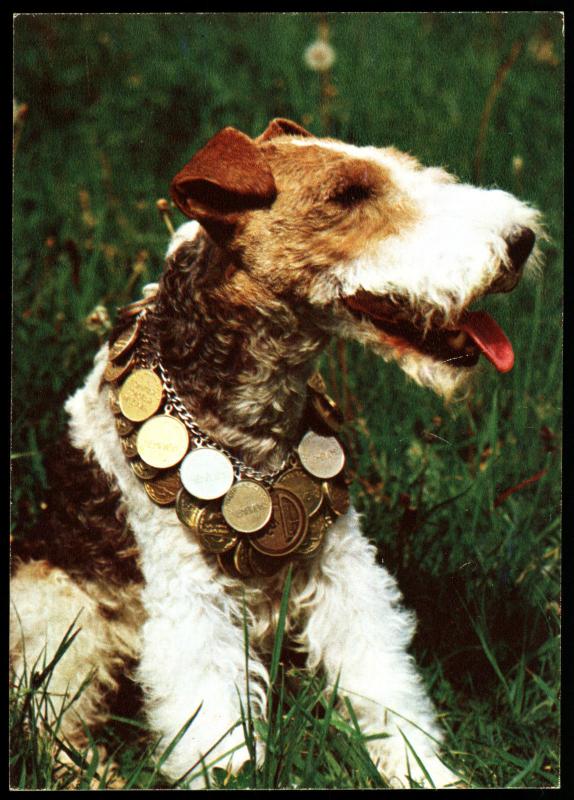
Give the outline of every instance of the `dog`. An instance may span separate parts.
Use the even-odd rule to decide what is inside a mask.
[[[462,184],[441,168],[424,168],[416,159],[393,148],[359,147],[315,136],[290,120],[275,119],[256,140],[228,126],[207,142],[172,181],[172,201],[190,219],[173,234],[159,286],[122,311],[111,341],[100,350],[86,384],[68,400],[69,442],[58,446],[58,497],[51,500],[38,534],[15,548],[13,560],[11,642],[13,671],[21,677],[27,664],[49,661],[73,620],[81,628],[50,678],[55,713],[90,674],[92,681],[65,713],[61,730],[73,741],[83,740],[82,719],[90,728],[105,722],[122,677],[131,677],[142,687],[147,718],[166,748],[194,713],[196,717],[163,764],[165,775],[175,780],[203,761],[237,771],[249,757],[239,719],[248,702],[254,719],[265,715],[269,673],[265,658],[273,638],[286,571],[293,569],[286,628],[311,670],[323,669],[328,686],[349,697],[363,734],[387,734],[367,740],[371,757],[391,786],[453,786],[461,780],[443,763],[435,711],[408,652],[416,621],[402,606],[397,582],[376,559],[375,547],[361,534],[359,516],[346,502],[336,408],[312,379],[315,360],[333,335],[359,341],[447,400],[464,393],[482,354],[500,373],[512,369],[514,354],[505,333],[487,313],[468,308],[490,292],[510,292],[541,261],[537,239],[544,235],[539,212],[505,192]],[[309,486],[331,494],[320,526],[278,479],[294,466]],[[184,461],[197,450],[216,452],[221,468],[184,472]],[[163,403],[123,389],[135,369],[155,386]],[[128,421],[118,411],[131,403],[144,403],[147,420]],[[193,531],[203,513],[224,514],[218,517],[200,542]],[[310,455],[304,452],[311,402],[318,410]],[[171,429],[144,442],[150,418]],[[307,548],[303,556],[289,549],[295,536]],[[162,460],[169,448],[178,450],[176,465]],[[204,772],[195,770],[190,785],[204,786]],[[245,660],[244,612],[249,636],[249,660]],[[251,483],[251,494],[240,495],[238,484]]]

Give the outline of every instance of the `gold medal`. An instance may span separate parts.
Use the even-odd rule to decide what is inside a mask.
[[[156,373],[149,369],[136,369],[129,375],[119,391],[119,403],[122,413],[126,418],[135,422],[142,422],[155,414],[161,405],[163,397],[163,386],[161,380]]]
[[[180,467],[181,480],[188,492],[198,498],[209,500],[221,497],[231,488],[234,478],[233,467],[228,457],[220,451],[206,447],[200,447],[190,452],[184,459]]]
[[[200,510],[197,516],[196,530],[199,541],[203,548],[209,552],[214,553],[224,553],[232,549],[238,543],[238,534],[230,529],[220,511],[212,507],[207,506]]]
[[[120,437],[120,442],[123,451],[127,458],[133,459],[138,455],[137,444],[137,432],[133,431],[132,433],[124,437]]]
[[[348,487],[343,481],[337,480],[332,480],[323,482],[323,491],[326,497],[331,510],[338,516],[344,515],[349,511],[350,505],[350,497]]]
[[[296,556],[308,557],[314,555],[319,549],[324,539],[326,532],[333,522],[334,516],[324,509],[311,520],[310,520],[307,534],[297,549]]]
[[[323,496],[321,484],[301,468],[296,467],[284,473],[275,483],[275,487],[282,487],[287,489],[299,497],[303,503],[306,512],[309,517],[313,516],[319,509],[321,505]]]
[[[124,364],[109,361],[107,364],[103,374],[104,380],[108,382],[117,382],[131,370],[135,362],[134,354],[131,354]]]
[[[131,421],[120,415],[115,418],[115,422],[116,428],[120,436],[126,436],[130,434],[134,429],[134,425]]]
[[[135,475],[142,480],[149,480],[154,478],[158,473],[158,469],[145,464],[138,456],[129,463]]]
[[[261,485],[252,480],[241,480],[233,485],[226,494],[222,504],[222,513],[227,523],[234,529],[242,533],[253,533],[264,527],[270,519],[273,509],[272,500],[268,491]]]
[[[176,499],[176,512],[179,520],[197,534],[198,528],[198,521],[199,515],[203,508],[204,504],[191,497],[183,487],[179,492]]]
[[[253,574],[263,577],[269,577],[277,573],[289,560],[278,557],[271,557],[263,554],[251,547],[249,547],[248,555],[249,565]]]
[[[345,462],[345,455],[343,449],[337,439],[331,436],[321,436],[312,431],[308,431],[298,445],[298,454],[303,467],[312,475],[317,478],[326,479],[332,478],[342,470]]]
[[[217,561],[220,569],[230,577],[236,579],[241,579],[242,577],[238,571],[234,564],[234,551],[228,551],[228,552],[217,554]]]
[[[109,358],[111,361],[115,361],[132,349],[138,338],[139,332],[141,325],[141,319],[137,319],[136,322],[120,334],[111,346],[109,352]]]
[[[147,420],[140,428],[137,435],[137,453],[146,464],[162,469],[167,469],[179,463],[186,453],[189,445],[189,436],[186,426],[177,418],[166,414],[155,416]]]
[[[150,302],[150,298],[142,298],[118,309],[118,317],[122,319],[127,319],[140,314],[144,308],[148,307]]]
[[[313,418],[321,432],[330,433],[339,433],[344,422],[344,417],[333,399],[327,395],[310,392],[309,405]]]
[[[171,470],[159,474],[155,479],[144,481],[144,487],[149,497],[158,505],[168,505],[174,502],[181,488],[181,482],[178,470]]]
[[[249,559],[249,551],[251,548],[248,542],[243,538],[237,545],[233,553],[233,563],[240,576],[244,578],[252,576],[252,572]]]
[[[305,537],[308,526],[308,518],[303,504],[297,495],[284,488],[275,486],[272,492],[272,500],[273,512],[270,524],[261,533],[250,540],[253,547],[265,555],[276,557],[286,556],[294,551]]]
[[[312,420],[317,423],[319,428],[326,429],[331,433],[338,433],[344,422],[344,416],[333,399],[328,395],[325,383],[319,372],[313,374],[307,383],[309,389],[308,396],[308,409],[311,413]]]

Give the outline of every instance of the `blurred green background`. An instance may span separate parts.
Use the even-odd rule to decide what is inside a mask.
[[[332,347],[322,364],[332,391],[356,416],[350,424],[355,501],[364,515],[366,528],[422,619],[414,648],[437,701],[448,716],[452,740],[468,751],[466,765],[488,785],[552,785],[556,784],[559,580],[561,367],[563,75],[562,17],[557,13],[384,13],[309,14],[23,14],[15,18],[15,151],[13,277],[12,535],[24,536],[35,518],[49,481],[42,460],[47,446],[63,434],[63,401],[84,379],[106,327],[86,318],[101,304],[113,319],[116,307],[139,296],[142,285],[159,277],[168,236],[154,203],[166,194],[172,177],[200,146],[225,124],[257,136],[273,116],[291,117],[316,134],[329,134],[357,144],[393,145],[416,155],[423,163],[442,165],[464,180],[509,190],[542,210],[551,239],[544,245],[545,267],[541,278],[524,281],[514,294],[485,301],[510,336],[516,352],[515,370],[503,377],[485,365],[474,397],[451,409],[357,346]],[[337,56],[330,73],[320,75],[305,64],[304,50],[317,36],[320,22]]]

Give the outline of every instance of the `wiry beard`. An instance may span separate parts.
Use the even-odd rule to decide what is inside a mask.
[[[250,465],[272,470],[280,464],[302,435],[301,422],[306,394],[306,382],[312,372],[314,358],[325,346],[327,338],[303,311],[295,315],[289,303],[275,297],[247,302],[225,276],[230,260],[206,235],[201,235],[182,245],[169,257],[162,277],[154,309],[148,314],[146,326],[161,355],[162,362],[173,379],[177,392],[203,430]]]

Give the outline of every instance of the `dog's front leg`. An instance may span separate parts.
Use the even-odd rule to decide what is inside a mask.
[[[368,744],[371,756],[392,786],[409,786],[409,778],[429,785],[412,751],[414,750],[437,787],[458,781],[436,756],[440,738],[433,709],[407,650],[414,630],[414,619],[400,605],[401,597],[395,581],[382,566],[376,565],[374,549],[360,533],[358,515],[353,510],[335,524],[329,533],[316,575],[317,584],[303,636],[311,669],[323,665],[330,685],[339,680],[339,693],[348,695],[364,734],[384,733],[387,737],[371,740]]]
[[[192,716],[196,715],[186,732],[163,763],[162,771],[174,781],[190,771],[194,788],[201,788],[206,784],[202,766],[214,765],[236,772],[249,757],[241,721],[241,704],[247,712],[247,689],[244,636],[241,623],[236,622],[240,604],[230,598],[198,554],[190,561],[162,563],[163,578],[147,584],[143,601],[149,615],[143,627],[143,650],[138,676],[144,688],[147,716],[153,731],[163,737],[161,747],[163,753]],[[249,660],[249,693],[252,715],[262,717],[265,707],[265,685],[269,679],[264,666],[251,654]]]

